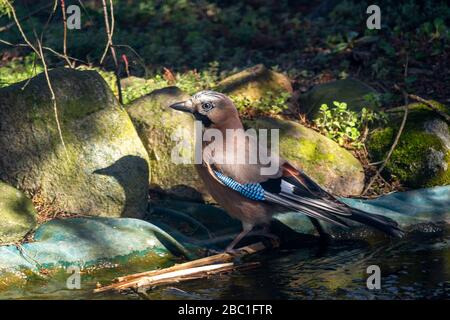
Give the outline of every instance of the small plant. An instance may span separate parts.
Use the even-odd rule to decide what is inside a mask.
[[[366,108],[362,108],[361,112],[356,112],[348,109],[346,103],[334,101],[333,103],[333,107],[328,107],[327,103],[321,105],[318,118],[313,121],[322,133],[342,146],[350,146],[358,149],[362,147],[363,143],[361,140],[361,131],[371,123],[378,121],[385,121],[385,114],[375,112]]]

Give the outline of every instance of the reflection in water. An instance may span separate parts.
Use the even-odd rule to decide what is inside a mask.
[[[359,242],[347,242],[335,244],[326,248],[313,247],[299,250],[278,250],[252,258],[262,262],[259,268],[215,277],[205,280],[198,280],[148,291],[148,298],[153,299],[421,299],[450,299],[450,238],[448,234],[444,236],[431,238],[423,236],[398,242],[388,243],[384,242],[370,245]],[[65,281],[67,274],[62,270],[47,279],[35,277],[24,284],[10,287],[0,292],[0,298],[81,299],[140,299],[138,295],[130,292],[125,294],[113,293],[105,293],[98,295],[91,293],[97,282],[107,283],[116,276],[151,269],[143,258],[133,262],[132,267],[114,266],[110,268],[90,271],[82,275],[82,290],[65,290]],[[381,290],[367,290],[366,285],[366,267],[374,264],[381,267]]]

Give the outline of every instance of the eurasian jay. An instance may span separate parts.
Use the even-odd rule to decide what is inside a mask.
[[[252,154],[258,154],[257,143],[244,133],[244,129],[237,110],[230,98],[223,94],[212,91],[201,91],[186,101],[178,102],[169,106],[173,109],[190,113],[203,124],[205,133],[212,128],[221,132],[223,139],[223,151],[208,150],[212,143],[202,142],[202,164],[196,164],[198,173],[212,197],[226,210],[228,214],[242,222],[243,230],[231,243],[226,250],[231,251],[247,234],[262,235],[272,238],[277,238],[269,232],[269,227],[273,214],[282,211],[295,211],[307,215],[321,236],[327,236],[318,220],[326,221],[344,227],[348,226],[346,220],[352,220],[375,228],[395,237],[401,237],[403,232],[395,222],[382,216],[368,213],[349,207],[322,188],[303,172],[279,157],[273,159],[278,163],[275,172],[268,174],[263,171],[269,165],[247,161]],[[239,150],[237,154],[245,154],[246,161],[236,161],[236,147]],[[231,145],[235,154],[227,159],[227,153],[231,152]],[[262,226],[261,230],[252,231],[255,226]]]

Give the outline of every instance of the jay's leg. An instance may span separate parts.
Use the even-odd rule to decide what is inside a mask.
[[[316,218],[308,217],[313,225],[316,229],[321,239],[327,242],[331,240],[331,236],[325,231],[320,223]]]
[[[279,240],[280,240],[278,236],[270,232],[270,225],[267,224],[266,226],[265,224],[261,230],[252,231],[250,234],[252,235],[263,236],[276,241],[279,242]]]
[[[235,239],[228,245],[225,251],[228,252],[232,253],[234,251],[233,248],[247,235],[251,232],[254,226],[255,225],[244,223],[242,223],[243,227],[243,231],[237,235]]]

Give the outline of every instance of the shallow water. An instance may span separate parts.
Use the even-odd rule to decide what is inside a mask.
[[[252,257],[252,261],[260,261],[261,265],[254,269],[218,276],[203,280],[196,280],[171,286],[149,290],[145,296],[130,292],[92,294],[97,282],[107,284],[116,276],[152,269],[144,258],[133,261],[132,266],[110,266],[106,268],[85,270],[81,277],[81,290],[70,290],[65,287],[68,275],[65,270],[54,271],[45,277],[34,276],[28,279],[7,286],[0,290],[0,298],[5,299],[194,299],[446,299],[450,298],[450,238],[448,231],[444,236],[416,235],[401,241],[391,242],[382,241],[374,244],[352,241],[340,242],[327,246],[312,246],[306,249],[289,250],[277,249]],[[366,284],[367,275],[366,270],[369,265],[378,265],[381,270],[381,290],[368,290]]]

